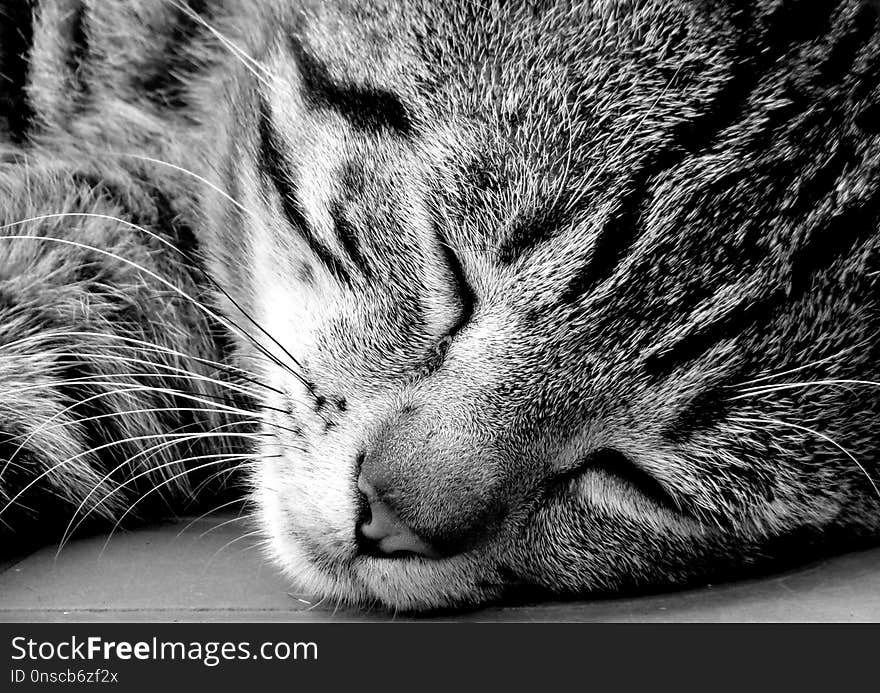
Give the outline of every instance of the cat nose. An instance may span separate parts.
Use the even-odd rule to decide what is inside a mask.
[[[439,558],[439,554],[402,521],[389,503],[384,500],[362,472],[358,479],[358,489],[363,495],[363,512],[356,529],[358,541],[367,554],[379,557],[389,557],[406,553],[434,559]]]

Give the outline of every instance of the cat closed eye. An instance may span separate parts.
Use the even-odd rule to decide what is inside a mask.
[[[566,485],[588,473],[600,473],[617,481],[653,502],[659,507],[676,512],[681,512],[681,504],[666,487],[629,457],[615,448],[601,448],[589,454],[583,462],[556,479],[556,486]]]

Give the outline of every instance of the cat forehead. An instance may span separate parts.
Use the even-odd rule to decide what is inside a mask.
[[[670,45],[681,38],[682,24],[692,17],[686,3],[636,3],[619,0],[600,2],[482,2],[475,0],[422,0],[398,2],[371,0],[360,2],[310,0],[296,5],[279,24],[286,40],[324,62],[333,76],[411,94],[423,102],[435,101],[437,107],[522,119],[530,108],[547,109],[547,101],[570,102],[585,93],[597,93],[623,75],[610,74],[639,55],[670,50]]]
[[[327,95],[346,97],[336,100],[364,122],[380,110],[385,125],[399,125],[398,131],[407,131],[415,118],[428,128],[434,144],[442,141],[435,126],[447,124],[446,143],[459,163],[466,162],[484,184],[556,173],[597,149],[596,143],[610,132],[628,124],[650,103],[655,114],[663,115],[665,105],[654,103],[676,75],[684,83],[687,71],[700,72],[699,65],[717,63],[717,55],[704,39],[709,34],[693,27],[694,12],[687,3],[639,3],[612,1],[590,3],[546,2],[481,3],[473,0],[330,2],[312,0],[301,4],[277,25],[278,58],[293,63],[304,78],[300,85],[314,101],[328,101]],[[691,63],[687,70],[682,69],[685,58]]]
[[[299,89],[305,100],[336,111],[356,127],[442,151],[443,165],[454,179],[452,199],[446,198],[454,226],[468,229],[461,241],[499,249],[500,259],[514,259],[546,237],[580,222],[602,203],[602,193],[583,193],[598,170],[607,173],[609,156],[619,159],[612,169],[625,170],[629,153],[640,148],[625,135],[636,128],[650,136],[654,122],[682,110],[678,90],[667,88],[680,69],[684,55],[699,64],[685,20],[694,18],[686,3],[635,3],[623,2],[571,3],[369,2],[306,2],[284,21],[278,56],[294,65],[300,76]]]
[[[328,3],[307,4],[289,18],[277,43],[275,58],[293,64],[299,76],[298,92],[306,101],[335,111],[357,127],[399,136],[417,135],[455,162],[481,188],[497,188],[503,183],[547,174],[560,169],[560,153],[577,154],[571,144],[581,144],[587,135],[579,130],[595,108],[605,75],[596,69],[589,54],[567,39],[559,23],[572,17],[554,12],[524,14],[515,22],[488,7],[477,12],[467,3],[437,3],[439,8],[419,3]],[[572,32],[584,32],[584,28],[572,27]]]

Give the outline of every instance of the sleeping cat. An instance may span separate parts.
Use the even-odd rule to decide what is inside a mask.
[[[0,0],[0,258],[0,513],[6,546],[65,541],[84,527],[106,528],[178,511],[242,474],[268,551],[300,589],[340,602],[411,610],[478,604],[520,593],[571,596],[688,584],[875,540],[880,534],[880,34],[873,4],[860,0],[625,0],[502,2],[495,0],[284,0],[222,3],[167,0]]]

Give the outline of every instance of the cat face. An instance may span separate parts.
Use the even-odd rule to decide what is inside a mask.
[[[258,359],[273,390],[259,403],[268,419],[266,453],[252,480],[263,528],[279,563],[303,589],[344,601],[413,609],[479,603],[523,588],[563,595],[667,584],[736,571],[842,528],[858,533],[876,531],[878,414],[878,238],[878,41],[871,7],[855,1],[755,3],[751,10],[701,2],[508,3],[304,3],[303,8],[260,8],[264,29],[244,44],[260,63],[231,60],[221,84],[228,113],[217,119],[217,166],[240,205],[216,198],[209,202],[213,267],[260,329],[249,330],[272,358],[241,342]]]

